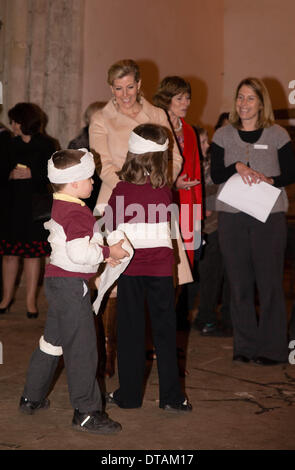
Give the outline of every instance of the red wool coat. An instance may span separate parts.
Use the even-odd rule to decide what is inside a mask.
[[[187,248],[187,253],[191,266],[193,266],[194,259],[193,238],[193,230],[199,220],[198,226],[200,231],[200,223],[202,216],[202,193],[201,176],[200,159],[196,134],[192,127],[182,119],[184,142],[183,157],[184,161],[182,170],[180,175],[187,174],[187,178],[191,180],[198,179],[201,183],[188,190],[181,189],[177,191],[178,201],[180,205],[180,226],[183,239]],[[194,205],[198,205],[198,210],[194,212]]]

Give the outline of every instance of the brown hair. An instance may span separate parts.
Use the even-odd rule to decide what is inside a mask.
[[[168,76],[163,79],[160,84],[156,93],[153,98],[154,105],[159,107],[167,111],[168,111],[171,103],[172,98],[177,95],[180,94],[188,93],[191,98],[191,87],[189,82],[182,78],[178,76]]]
[[[269,127],[274,124],[274,117],[270,97],[267,88],[261,80],[257,78],[248,77],[242,80],[237,87],[236,92],[234,97],[232,110],[229,116],[229,121],[234,127],[239,128],[241,125],[241,121],[239,116],[236,110],[236,101],[241,88],[243,85],[250,87],[259,99],[261,106],[258,117],[257,124],[257,128]]]
[[[119,61],[115,63],[109,68],[108,73],[108,84],[112,86],[114,82],[114,80],[122,78],[129,75],[133,75],[136,82],[139,82],[141,77],[140,76],[140,71],[139,67],[136,62],[130,59],[125,59]]]
[[[80,163],[81,158],[83,157],[84,153],[83,151],[70,149],[62,150],[56,152],[52,155],[52,159],[54,166],[58,169],[65,169],[76,165]],[[57,192],[63,189],[66,185],[66,183],[51,183],[54,192]]]
[[[196,129],[199,136],[202,135],[208,135],[208,131],[206,129],[199,126],[194,126],[195,130]]]
[[[153,188],[159,188],[165,186],[168,180],[168,150],[164,151],[154,152],[149,152],[142,154],[135,154],[129,151],[128,151],[126,159],[121,170],[117,174],[120,180],[136,184],[146,184],[148,174]],[[133,131],[134,132],[145,139],[153,141],[159,144],[164,144],[168,136],[167,132],[163,126],[148,123],[137,126]]]

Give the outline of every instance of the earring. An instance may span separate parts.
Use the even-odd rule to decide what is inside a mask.
[[[142,103],[142,94],[140,88],[137,93],[137,99],[136,97],[137,103],[138,101],[141,105]]]
[[[112,101],[115,106],[117,103],[115,95],[112,95]]]

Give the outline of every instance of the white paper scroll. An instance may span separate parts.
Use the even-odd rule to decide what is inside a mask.
[[[241,211],[246,213],[262,222],[266,221],[275,203],[281,192],[281,190],[269,184],[262,182],[250,185],[244,183],[240,175],[237,173],[232,176],[225,184],[217,198],[219,200]]]
[[[96,299],[93,304],[93,310],[97,315],[104,296],[106,292],[115,282],[127,267],[133,257],[134,251],[130,243],[123,232],[119,230],[116,230],[107,237],[107,241],[110,247],[124,238],[124,242],[121,247],[129,253],[129,257],[126,257],[120,260],[120,264],[112,268],[108,263],[105,268],[105,269],[101,275],[96,279],[95,283],[98,290],[98,294]]]

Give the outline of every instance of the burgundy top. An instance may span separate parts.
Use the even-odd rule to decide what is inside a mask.
[[[96,220],[91,211],[87,206],[83,206],[77,203],[59,200],[53,200],[53,204],[52,208],[51,217],[55,222],[62,226],[66,236],[66,241],[68,242],[77,238],[83,238],[88,236],[92,238],[94,231],[94,227]],[[47,264],[45,271],[45,277],[76,277],[83,278],[87,280],[94,276],[96,273],[84,273],[68,271],[52,264]],[[105,246],[105,247],[102,246],[103,255],[106,259],[109,255],[109,247]]]
[[[109,200],[108,204],[112,211],[112,218],[106,210],[106,228],[111,231],[117,229],[120,223],[157,223],[170,221],[170,215],[169,211],[157,211],[155,220],[149,220],[149,205],[156,206],[160,204],[168,207],[172,202],[172,194],[170,189],[166,186],[154,189],[149,181],[142,185],[120,181],[115,187]],[[153,248],[139,248],[134,250],[134,256],[123,274],[134,276],[172,276],[173,270],[174,257],[173,250],[167,247],[155,247]],[[139,204],[143,210],[137,212],[134,207],[134,212],[129,208],[128,215],[126,215],[126,208],[132,204]],[[122,198],[116,200],[119,195]]]

